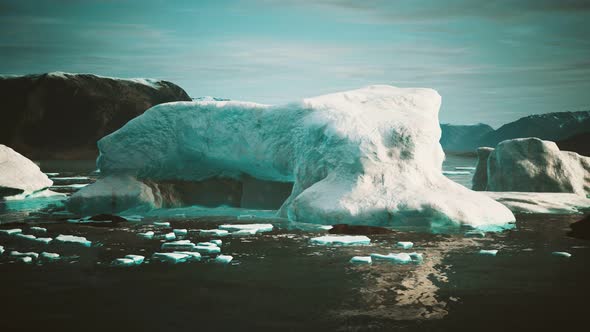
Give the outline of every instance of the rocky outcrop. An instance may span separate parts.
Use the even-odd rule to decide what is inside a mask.
[[[441,124],[441,135],[440,144],[445,152],[473,152],[480,146],[479,143],[482,137],[487,134],[495,130],[489,125],[480,123],[481,124],[469,125],[463,125]]]
[[[39,168],[35,163],[18,153],[9,147],[0,144],[0,198],[8,196],[22,195],[23,197],[41,191],[50,187],[53,183]]]
[[[2,117],[0,124],[0,143],[9,145],[31,159],[94,159],[97,155],[96,141],[120,128],[131,119],[139,115],[152,106],[170,101],[190,101],[191,99],[183,89],[170,82],[147,79],[120,79],[103,77],[87,74],[50,73],[38,75],[0,77],[0,109]]]
[[[477,177],[474,177],[474,188],[484,191],[482,182],[484,169],[487,168],[487,183],[484,190],[493,191],[540,192],[555,192],[572,193],[583,196],[590,195],[590,158],[579,155],[573,152],[561,151],[554,142],[544,141],[537,138],[525,138],[503,141],[490,153],[486,163],[479,161],[476,171]]]

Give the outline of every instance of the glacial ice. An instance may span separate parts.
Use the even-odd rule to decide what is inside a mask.
[[[159,253],[157,252],[152,255],[152,260],[157,261],[176,264],[176,263],[180,263],[185,262],[192,257],[186,254],[176,253]]]
[[[221,247],[223,242],[221,241],[223,240],[216,239],[208,241],[214,244],[219,247]]]
[[[227,255],[218,255],[215,259],[214,261],[217,263],[226,264],[230,263],[233,259],[233,256]]]
[[[39,254],[35,252],[27,252],[11,251],[10,254],[10,256],[15,257],[30,257],[36,259],[39,257]]]
[[[552,192],[573,193],[585,197],[590,194],[590,157],[585,157],[569,151],[560,151],[558,147],[554,142],[541,140],[537,138],[520,138],[501,142],[491,151],[487,160],[478,162],[476,173],[480,174],[487,170],[487,183],[485,187],[486,191],[519,192]],[[474,188],[482,188],[484,176],[474,177]]]
[[[50,187],[53,183],[39,168],[35,163],[5,145],[0,144],[0,197],[9,196],[20,195],[24,198],[28,195],[44,190]]]
[[[504,205],[512,211],[516,213],[560,214],[581,214],[590,211],[590,199],[576,194],[568,193],[522,192],[481,192]]]
[[[60,257],[60,255],[56,253],[43,252],[40,254],[40,258],[46,260],[50,261],[59,259]]]
[[[386,255],[374,253],[372,253],[370,258],[377,260],[384,260],[389,261],[393,263],[400,264],[404,264],[411,263],[412,261],[412,257],[407,253],[391,253]]]
[[[153,225],[159,227],[170,227],[170,223],[168,222],[153,222]]]
[[[112,177],[125,177],[138,188],[132,195],[122,194],[131,203],[149,208],[167,204],[166,193],[154,191],[159,181],[200,181],[217,178],[230,178],[239,181],[245,177],[252,177],[260,180],[293,183],[292,191],[277,214],[292,221],[320,224],[346,223],[394,226],[399,225],[423,226],[437,229],[464,224],[475,226],[502,225],[514,222],[514,216],[507,208],[483,195],[471,191],[443,176],[442,171],[443,152],[439,143],[440,131],[438,116],[441,98],[436,91],[428,89],[405,89],[380,85],[316,97],[281,106],[272,106],[233,101],[187,102],[168,103],[155,106],[98,142],[100,153],[97,164],[105,178],[82,189],[79,193],[96,193],[99,207],[111,208],[111,202],[120,198],[116,190],[96,190]]]
[[[33,226],[34,227],[30,227],[30,231],[38,233],[46,233],[47,231],[47,229],[45,228]]]
[[[481,249],[479,252],[479,254],[484,255],[496,256],[498,252],[498,250],[491,250]]]
[[[0,246],[0,255],[4,253],[5,250],[3,246]]]
[[[127,267],[136,265],[133,259],[127,258],[115,258],[111,263],[112,266]]]
[[[92,243],[89,241],[84,237],[75,236],[71,235],[64,235],[60,234],[55,238],[55,242],[66,243],[78,244],[86,247],[90,247]]]
[[[200,253],[199,252],[185,251],[174,251],[173,253],[179,254],[186,255],[188,256],[189,260],[194,261],[200,261],[202,257]]]
[[[465,237],[472,237],[483,238],[485,237],[485,233],[481,231],[477,230],[471,230],[464,233]]]
[[[372,262],[372,258],[369,256],[355,256],[350,259],[350,263],[357,264],[371,264]]]
[[[141,233],[137,233],[138,236],[147,239],[152,239],[154,237],[155,233],[152,231],[148,231],[146,232]]]
[[[133,260],[136,265],[140,265],[144,261],[145,257],[141,255],[138,255],[130,254],[123,257],[125,258]]]
[[[162,244],[161,249],[164,250],[168,249],[171,250],[192,250],[197,246],[189,240],[179,240],[177,241],[167,242]]]
[[[188,230],[186,229],[173,229],[173,233],[177,236],[186,236],[188,234]]]
[[[32,263],[33,260],[32,257],[26,256],[22,256],[24,257],[18,257],[17,260],[19,262],[25,263],[27,264]]]
[[[567,252],[557,251],[556,252],[552,252],[552,255],[562,257],[568,258],[572,256],[571,254]]]
[[[51,243],[53,240],[52,238],[46,237],[38,237],[34,239],[34,241],[42,243],[47,244]]]
[[[221,252],[221,248],[220,248],[216,246],[202,246],[196,245],[193,250],[201,253],[212,254],[216,254]]]
[[[229,232],[226,230],[214,229],[210,229],[212,230],[200,230],[199,235],[202,236],[212,236],[223,237],[229,235]]]
[[[325,245],[366,245],[370,244],[371,239],[366,236],[354,235],[328,235],[312,238],[311,241],[312,244]]]
[[[411,249],[413,246],[414,245],[413,242],[405,241],[401,241],[397,242],[396,246],[400,247],[404,249]]]
[[[255,233],[268,232],[272,231],[273,229],[273,225],[271,224],[224,224],[217,227],[222,230],[226,230],[230,232],[245,231],[254,231]]]
[[[34,235],[19,233],[15,234],[14,237],[16,237],[30,240],[34,240],[37,238]]]
[[[211,242],[198,242],[197,245],[200,246],[209,246],[218,247],[217,244],[214,243],[210,241]]]
[[[0,234],[11,235],[15,235],[21,233],[22,233],[22,229],[15,228],[17,229],[0,229]]]
[[[230,233],[231,236],[235,237],[239,237],[252,236],[257,234],[257,230],[255,229],[244,229],[240,230]]]
[[[165,240],[175,240],[176,238],[176,236],[174,232],[172,232],[165,234],[164,237]]]

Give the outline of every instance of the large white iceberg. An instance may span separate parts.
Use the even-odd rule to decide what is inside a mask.
[[[441,98],[435,90],[414,88],[403,89],[384,85],[376,85],[356,90],[320,96],[281,106],[273,106],[233,101],[178,102],[159,105],[130,121],[122,128],[97,142],[101,153],[96,163],[102,175],[127,177],[157,187],[158,182],[183,181],[201,181],[217,178],[227,178],[240,181],[247,177],[267,181],[294,183],[292,190],[277,214],[295,221],[322,224],[418,225],[435,228],[465,224],[474,226],[503,225],[514,221],[514,217],[508,209],[484,195],[472,192],[442,175],[443,150],[438,142],[441,134],[438,119]],[[117,190],[101,196],[107,202],[96,202],[100,207],[116,200]],[[100,180],[80,191],[90,193],[105,180]],[[166,199],[167,195],[160,187],[159,197]]]
[[[474,181],[474,189],[491,191],[538,192],[554,192],[573,193],[585,197],[590,194],[590,157],[581,156],[576,153],[567,151],[560,151],[558,147],[554,142],[541,140],[537,138],[522,138],[503,141],[497,145],[495,149],[489,151],[489,156],[485,159],[485,151],[481,150]]]
[[[26,196],[49,188],[53,183],[40,169],[35,163],[5,145],[0,144],[0,197],[19,195]]]
[[[525,192],[484,192],[484,194],[508,207],[512,212],[517,213],[555,214],[582,214],[590,211],[590,199],[582,196],[570,193],[547,193]]]

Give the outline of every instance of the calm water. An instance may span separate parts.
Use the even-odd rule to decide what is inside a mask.
[[[65,234],[85,236],[94,243],[90,249],[74,245],[43,245],[0,234],[0,244],[7,250],[0,258],[0,323],[3,331],[63,330],[204,331],[268,330],[299,331],[353,331],[542,330],[551,329],[564,330],[586,322],[587,298],[590,292],[589,242],[566,237],[567,227],[581,216],[519,216],[515,229],[501,233],[489,234],[483,239],[465,238],[462,234],[440,235],[416,232],[409,232],[370,236],[374,244],[360,247],[326,247],[310,245],[310,238],[319,234],[293,228],[277,219],[275,231],[247,238],[223,238],[222,253],[235,256],[230,265],[220,265],[209,261],[172,265],[149,262],[133,268],[116,268],[109,266],[112,259],[129,254],[149,256],[159,249],[162,240],[139,239],[137,232],[153,230],[158,234],[169,232],[168,228],[156,228],[149,222],[129,223],[117,228],[101,228],[71,224],[55,217],[38,217],[21,215],[18,226],[28,232],[28,227],[34,225],[47,227],[49,237]],[[401,251],[392,248],[397,241],[414,241],[416,251],[425,254],[421,265],[397,265],[379,262],[369,266],[350,265],[351,256]],[[236,222],[235,218],[209,217],[170,220],[172,228],[189,228],[188,238],[194,242],[209,240],[198,236],[197,229],[215,228],[219,223]],[[61,253],[62,259],[53,263],[24,264],[15,262],[6,254],[12,250]],[[41,167],[47,172],[59,172],[61,177],[88,176],[92,182],[93,163],[78,163],[75,171],[66,164],[46,163]],[[474,158],[450,158],[445,162],[445,170],[474,165]],[[482,256],[477,253],[481,249],[500,249],[497,256]],[[550,255],[554,251],[568,251],[574,255],[569,259]],[[453,179],[468,185],[468,177],[456,175]],[[19,216],[5,208],[4,215]],[[0,228],[17,227],[6,223]]]

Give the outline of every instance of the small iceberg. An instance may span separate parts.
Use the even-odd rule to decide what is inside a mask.
[[[481,238],[485,237],[485,232],[477,230],[473,230],[465,232],[464,236],[467,237],[474,237]]]
[[[0,229],[0,234],[10,235],[14,235],[17,234],[22,233],[22,229],[18,229],[18,228],[16,229]]]
[[[188,230],[186,229],[174,229],[173,232],[176,236],[186,236],[188,234]]]
[[[3,246],[0,246],[0,255],[4,253],[5,250]]]
[[[159,253],[157,252],[152,255],[152,260],[168,263],[172,263],[173,264],[186,262],[190,257],[190,256],[186,254],[176,253]]]
[[[406,264],[412,262],[412,258],[409,254],[405,253],[392,253],[385,255],[373,253],[370,255],[372,259],[379,260],[385,260],[393,263],[400,264]]]
[[[56,242],[63,243],[79,244],[86,247],[90,247],[92,243],[89,241],[84,237],[75,236],[71,235],[65,235],[59,234],[55,239]]]
[[[221,237],[229,235],[229,231],[225,230],[217,229],[212,229],[210,230],[200,230],[199,235],[204,237],[207,236],[214,236]]]
[[[18,256],[17,261],[20,262],[28,264],[32,263],[33,259],[32,258],[28,256],[23,256],[25,257],[19,257]]]
[[[567,252],[557,251],[556,252],[552,252],[552,255],[562,257],[570,258],[573,255]]]
[[[30,257],[36,259],[39,257],[39,254],[35,252],[27,252],[11,251],[10,256],[19,258],[24,257]]]
[[[153,222],[153,225],[159,227],[170,227],[170,223],[168,222]]]
[[[257,234],[257,230],[255,229],[243,229],[245,230],[241,230],[230,233],[231,236],[237,237],[248,236],[252,236]]]
[[[189,240],[179,240],[177,241],[167,242],[162,244],[161,249],[164,250],[192,250],[197,246]]]
[[[47,229],[46,228],[33,226],[34,227],[30,227],[30,231],[32,232],[39,233],[46,233],[47,231]]]
[[[173,253],[181,254],[183,255],[187,255],[189,260],[194,261],[200,261],[202,257],[200,253],[196,252],[188,251],[174,251]]]
[[[35,238],[34,241],[42,243],[47,244],[51,243],[53,240],[52,238],[46,237],[42,237],[40,238]]]
[[[229,255],[218,255],[215,259],[214,261],[217,263],[226,264],[230,263],[233,259],[233,257]]]
[[[136,265],[139,265],[144,262],[145,258],[144,256],[140,255],[129,254],[124,257],[125,258],[133,260]]]
[[[155,233],[152,231],[148,231],[144,233],[138,233],[137,235],[142,238],[147,239],[152,239],[154,237]]]
[[[421,253],[411,252],[413,253],[408,253],[408,254],[414,263],[419,263],[423,262],[423,254]]]
[[[269,232],[273,230],[273,225],[271,224],[225,224],[218,227],[221,230],[226,230],[230,232],[236,232],[244,230],[254,230],[258,233],[263,232]]]
[[[217,254],[221,252],[221,248],[220,248],[216,246],[195,246],[193,250],[201,253],[212,254]]]
[[[217,247],[217,244],[213,243],[210,241],[208,242],[200,242],[196,244],[199,246],[213,246]]]
[[[26,234],[20,233],[18,233],[14,235],[16,237],[30,240],[34,240],[37,238],[33,235]]]
[[[396,245],[397,247],[401,247],[403,249],[410,249],[414,246],[413,242],[405,241],[398,241]]]
[[[46,260],[51,261],[56,260],[60,258],[60,255],[56,253],[43,252],[40,254],[40,258]]]
[[[485,255],[496,256],[498,252],[498,250],[487,250],[481,249],[479,252],[480,255]]]
[[[134,266],[136,265],[134,261],[134,260],[127,258],[115,258],[111,263],[112,266],[125,267]]]
[[[221,247],[223,242],[221,241],[223,240],[217,239],[213,239],[215,240],[210,240],[209,242],[214,244],[219,247]]]
[[[311,239],[311,244],[324,245],[366,245],[370,244],[370,239],[366,236],[354,236],[350,235],[346,236],[338,235],[328,235],[326,236],[316,237]]]
[[[175,233],[171,232],[172,233],[168,233],[164,235],[164,239],[169,241],[171,240],[175,240],[176,238],[176,237]]]
[[[372,260],[371,256],[355,256],[350,259],[350,263],[357,264],[372,264]]]

